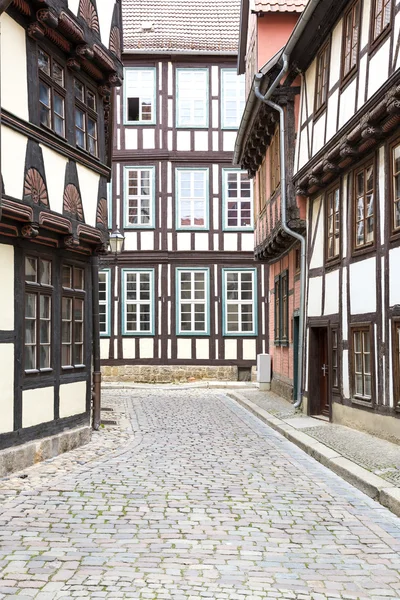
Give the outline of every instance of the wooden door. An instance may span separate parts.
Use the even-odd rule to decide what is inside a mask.
[[[328,336],[328,331],[326,327],[321,327],[318,332],[319,350],[319,370],[320,378],[319,376],[320,408],[320,414],[329,416],[330,393],[329,382]]]

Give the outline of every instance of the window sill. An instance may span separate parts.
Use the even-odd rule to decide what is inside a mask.
[[[364,397],[358,396],[354,396],[350,399],[352,400],[352,404],[354,404],[369,408],[373,408],[372,398],[368,399]]]
[[[204,129],[208,129],[210,125],[206,124],[199,125],[197,124],[192,124],[182,125],[176,124],[176,129],[185,130],[185,129],[189,130]]]
[[[157,123],[154,119],[154,121],[132,121],[124,120],[123,124],[127,126],[137,127],[138,126],[142,127],[142,126],[146,127],[147,126],[153,126],[153,127],[157,125]]]
[[[374,54],[377,49],[384,43],[391,32],[392,28],[392,27],[389,23],[385,28],[379,35],[376,39],[370,42],[368,50],[368,55]]]
[[[349,85],[350,85],[356,76],[358,71],[358,64],[350,70],[346,75],[342,77],[340,85],[340,92],[343,93],[348,86]]]
[[[148,230],[154,230],[155,228],[155,224],[146,225],[140,224],[136,225],[128,224],[124,224],[124,230],[134,230],[134,231],[143,229]]]
[[[189,227],[176,227],[176,231],[178,232],[183,231],[190,231],[194,232],[198,231],[200,232],[209,231],[209,227],[193,227],[187,226]]]
[[[205,337],[210,336],[210,333],[208,332],[195,332],[191,331],[189,332],[177,332],[176,335],[182,337]]]
[[[376,248],[375,242],[367,244],[366,244],[357,248],[353,248],[352,255],[352,257],[362,256],[363,255],[374,252]]]
[[[224,332],[223,335],[223,337],[257,337],[257,332],[248,332],[244,333],[236,332]]]
[[[123,332],[122,335],[124,337],[154,337],[156,333],[152,332]]]
[[[327,102],[325,101],[318,109],[315,113],[313,118],[314,122],[315,123],[323,114],[327,107]]]
[[[85,368],[86,365],[84,364],[80,364],[76,365],[62,366],[62,371],[72,371],[72,370]]]
[[[225,232],[241,232],[254,233],[254,226],[245,227],[241,227],[237,226],[239,227],[224,227],[223,230]]]

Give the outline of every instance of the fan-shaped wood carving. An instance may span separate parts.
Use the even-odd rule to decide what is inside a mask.
[[[24,196],[30,197],[32,201],[36,204],[42,204],[48,206],[48,195],[47,191],[46,186],[43,179],[38,170],[34,168],[30,168],[27,172],[25,177],[24,188]]]
[[[107,201],[105,198],[101,198],[99,201],[97,209],[97,216],[96,221],[97,225],[103,226],[106,230],[108,227],[108,214]]]
[[[78,190],[74,184],[68,184],[65,189],[64,193],[63,202],[63,207],[64,211],[79,221],[84,221],[83,208],[81,198]]]
[[[79,16],[83,18],[91,29],[98,33],[100,32],[99,27],[99,22],[97,12],[91,0],[80,0],[79,11]]]
[[[109,47],[110,51],[114,53],[118,58],[121,58],[121,43],[120,32],[118,27],[114,26],[111,30]]]

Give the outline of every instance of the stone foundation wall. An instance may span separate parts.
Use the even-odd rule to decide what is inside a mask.
[[[201,380],[230,381],[237,381],[238,377],[238,371],[237,366],[220,366],[174,365],[168,366],[146,365],[123,365],[119,366],[104,366],[101,369],[103,382],[120,382],[149,383],[172,383],[176,382],[183,383]]]
[[[293,385],[276,377],[273,377],[271,383],[271,391],[291,402],[292,402],[293,398]]]

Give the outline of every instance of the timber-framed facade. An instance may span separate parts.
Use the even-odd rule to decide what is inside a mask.
[[[0,374],[2,385],[0,432],[0,449],[5,450],[32,441],[39,443],[31,457],[27,449],[5,462],[10,470],[77,445],[88,439],[92,392],[93,320],[93,288],[97,285],[93,257],[104,250],[108,241],[107,186],[111,169],[112,105],[111,88],[122,81],[122,66],[120,61],[121,9],[119,1],[97,7],[95,0],[76,2],[61,0],[36,1],[14,0],[1,16],[1,48],[2,60],[1,85],[1,176],[0,260],[2,279],[0,330]]]

